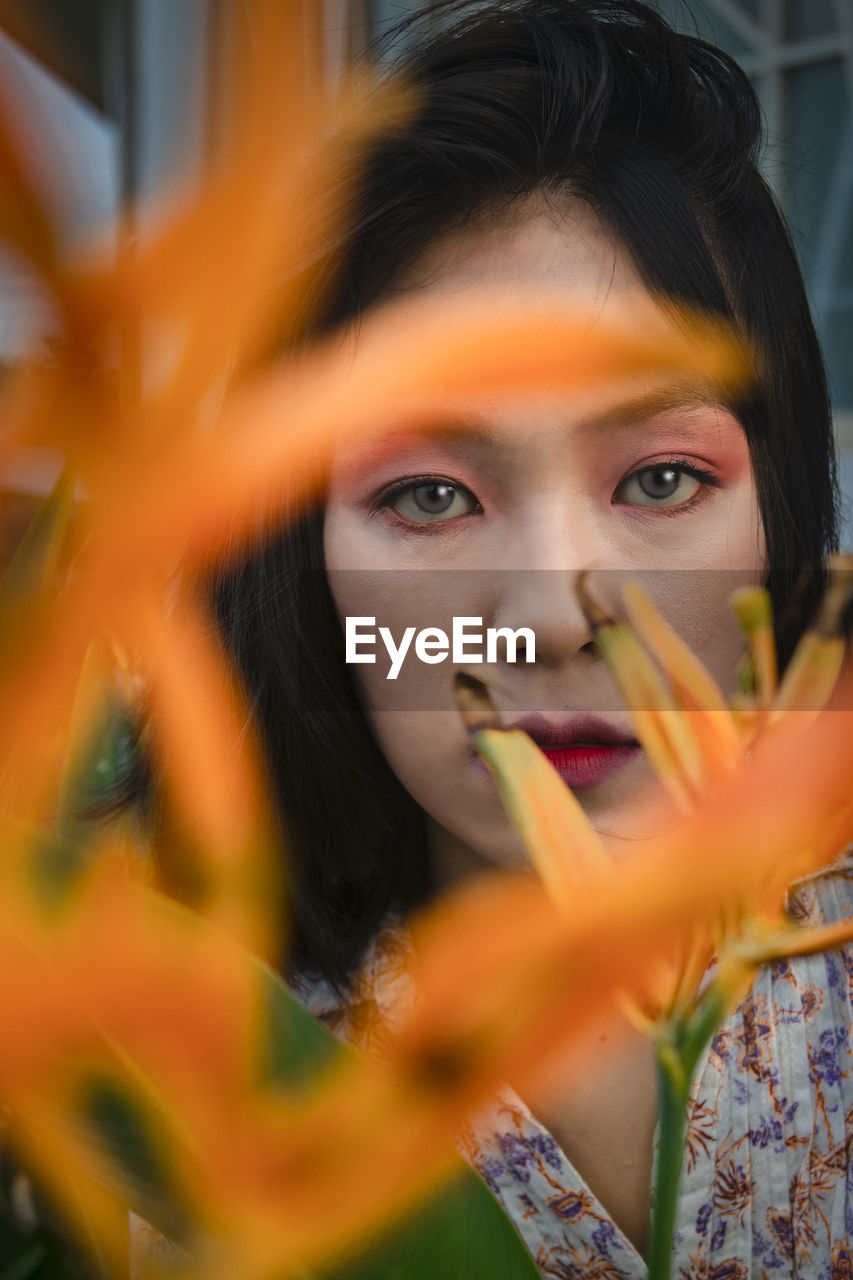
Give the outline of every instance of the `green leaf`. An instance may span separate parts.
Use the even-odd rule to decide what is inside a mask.
[[[46,1251],[42,1244],[33,1244],[13,1260],[5,1265],[3,1271],[3,1280],[31,1280],[44,1260]]]
[[[303,1280],[434,1280],[438,1277],[487,1277],[491,1280],[540,1280],[538,1270],[516,1230],[483,1182],[459,1157],[459,1173],[411,1214],[378,1232],[345,1260]],[[80,1115],[103,1150],[110,1153],[124,1183],[136,1188],[132,1207],[171,1238],[179,1242],[190,1224],[182,1220],[169,1169],[169,1149],[159,1122],[154,1098],[149,1102],[110,1074],[81,1078]],[[257,1083],[299,1088],[337,1057],[356,1052],[341,1043],[301,1005],[279,975],[257,961],[267,1028]],[[78,1270],[74,1248],[50,1242],[54,1270],[45,1270],[48,1262],[24,1251],[42,1240],[31,1238],[3,1254],[0,1230],[0,1272],[5,1280],[4,1264],[36,1267],[23,1273],[18,1280],[85,1280],[87,1272]],[[172,909],[185,914],[186,908],[170,903]]]
[[[382,1234],[345,1263],[323,1273],[322,1280],[434,1280],[438,1277],[487,1277],[491,1280],[540,1280],[540,1273],[517,1231],[481,1178],[460,1158],[458,1175],[420,1208]],[[264,997],[267,1011],[267,1040],[262,1068],[266,1079],[294,1087],[309,1079],[338,1055],[352,1053],[302,1007],[281,979],[265,967]]]
[[[173,1240],[180,1243],[189,1227],[180,1210],[177,1191],[171,1171],[168,1144],[160,1139],[161,1128],[158,1115],[139,1096],[114,1077],[94,1073],[81,1080],[79,1115],[91,1134],[121,1172],[125,1185],[132,1188],[132,1203],[135,1210],[158,1225]]]
[[[102,823],[119,801],[123,784],[137,769],[138,726],[126,705],[114,691],[106,690],[99,713],[94,719],[82,750],[69,762],[63,782],[59,816],[52,829],[34,836],[28,868],[33,887],[39,901],[48,910],[59,908],[67,901],[79,877],[88,867],[96,821]]]
[[[40,1230],[35,1238],[27,1240],[19,1250],[13,1254],[0,1249],[0,1275],[3,1280],[95,1280],[95,1274],[63,1240],[52,1236],[45,1230]]]
[[[74,483],[73,478],[67,471],[63,471],[50,494],[39,506],[31,523],[0,579],[0,618],[4,617],[28,595],[50,585],[60,561],[71,513]]]
[[[115,690],[107,688],[104,692],[98,713],[93,719],[84,747],[69,764],[63,784],[61,811],[63,823],[78,822],[82,813],[97,812],[100,805],[112,803],[125,780],[137,769],[139,748],[139,725],[127,704]]]
[[[459,1176],[423,1207],[352,1261],[324,1275],[323,1280],[434,1280],[439,1277],[498,1280],[541,1280],[540,1273],[510,1220],[479,1177],[463,1166]]]
[[[350,1051],[305,1009],[278,975],[267,966],[258,964],[262,974],[261,994],[264,1026],[259,1065],[259,1084],[280,1083],[291,1089],[308,1082],[331,1062]]]
[[[11,1209],[7,1185],[0,1193],[0,1275],[3,1280],[94,1280],[93,1274],[78,1253],[48,1219],[49,1215],[41,1202],[36,1205],[37,1222],[23,1224]],[[17,1172],[5,1151],[1,1156],[4,1169],[13,1179]]]

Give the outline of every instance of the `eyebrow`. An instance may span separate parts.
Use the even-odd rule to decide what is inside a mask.
[[[719,409],[734,416],[731,406],[705,386],[687,380],[673,383],[658,390],[623,399],[577,423],[577,428],[584,431],[625,429],[670,412],[703,409]],[[439,440],[478,453],[485,451],[498,456],[509,448],[505,432],[491,428],[487,415],[469,411],[463,416],[439,420],[432,429],[428,427],[406,428],[388,432],[358,451],[360,461],[379,461],[396,447],[409,443],[413,445]]]
[[[675,384],[659,390],[623,399],[578,421],[576,427],[582,430],[616,429],[628,427],[671,412],[710,409],[720,410],[735,416],[731,407],[723,399],[692,383]],[[497,454],[506,448],[505,432],[493,430],[485,416],[468,414],[465,420],[454,425],[440,424],[438,434],[463,444],[483,445]],[[417,431],[401,434],[402,440],[407,436],[415,440],[432,438],[432,431]]]
[[[580,427],[623,427],[674,411],[687,411],[699,409],[718,409],[735,416],[731,405],[722,398],[694,383],[671,384],[660,390],[622,400],[612,406],[581,421]]]

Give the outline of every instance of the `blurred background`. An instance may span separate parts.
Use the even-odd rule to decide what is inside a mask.
[[[116,213],[130,197],[141,201],[142,217],[156,208],[158,195],[177,181],[189,185],[220,132],[227,89],[228,51],[241,25],[249,22],[250,0],[0,0],[0,75],[7,86],[26,81],[35,111],[34,134],[43,170],[66,210],[66,234],[71,242],[115,235]],[[853,0],[656,0],[657,6],[678,28],[708,38],[734,54],[754,81],[763,106],[769,136],[763,168],[786,213],[799,252],[830,373],[844,493],[845,542],[853,545]],[[415,0],[302,0],[305,13],[305,57],[331,76],[415,6]],[[50,349],[51,319],[34,285],[14,262],[0,258],[0,363]],[[8,482],[22,502],[48,485],[57,460],[37,455],[24,460]]]

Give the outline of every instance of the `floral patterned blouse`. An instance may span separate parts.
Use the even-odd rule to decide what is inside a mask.
[[[761,968],[748,994],[713,1038],[700,1063],[692,1091],[673,1273],[680,1280],[853,1280],[853,949],[846,948]],[[459,1146],[512,1218],[544,1276],[557,1280],[645,1280],[646,1265],[550,1135],[508,1086],[471,1120],[459,1137]],[[392,1034],[395,1007],[412,995],[406,971],[407,945],[403,929],[391,926],[376,938],[346,1007],[322,983],[302,994],[311,1010],[342,1037],[371,1052],[382,1052],[384,1036]],[[791,911],[803,924],[853,917],[853,855],[849,852],[833,869],[797,892]]]

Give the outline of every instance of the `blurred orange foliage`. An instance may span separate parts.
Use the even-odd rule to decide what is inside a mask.
[[[167,209],[117,260],[69,261],[60,249],[56,214],[41,198],[15,103],[0,112],[0,236],[39,273],[62,319],[64,344],[52,366],[23,368],[3,392],[0,470],[24,444],[57,446],[87,495],[51,575],[33,577],[2,602],[0,665],[0,773],[11,791],[0,868],[0,1094],[10,1141],[91,1246],[121,1270],[128,1203],[188,1244],[187,1275],[260,1280],[329,1258],[422,1193],[452,1167],[451,1132],[462,1116],[505,1076],[521,1081],[568,1038],[583,1032],[595,992],[639,989],[691,927],[760,890],[785,849],[808,850],[809,869],[852,833],[849,783],[853,736],[822,720],[795,746],[783,738],[725,779],[679,830],[612,876],[592,878],[574,911],[558,911],[532,878],[478,885],[418,923],[419,999],[405,1016],[391,1060],[380,1067],[357,1058],[292,1095],[258,1084],[262,971],[248,953],[275,954],[280,894],[264,818],[263,767],[242,703],[189,577],[252,533],[279,496],[315,493],[343,441],[415,423],[452,430],[455,406],[471,391],[570,388],[637,376],[690,376],[724,388],[745,377],[748,361],[735,337],[695,317],[657,312],[644,331],[590,328],[585,318],[535,300],[496,312],[488,300],[448,315],[416,299],[367,316],[359,332],[304,346],[296,342],[310,285],[289,231],[310,202],[324,204],[326,233],[340,215],[341,172],[352,178],[361,142],[412,106],[376,85],[366,96],[347,86],[333,102],[301,76],[298,3],[256,0],[257,59],[241,75],[231,159],[212,170],[192,200]],[[152,755],[163,765],[164,786],[199,855],[198,918],[150,891],[133,869],[149,859],[142,837],[127,828],[93,828],[77,872],[58,900],[45,900],[43,871],[63,781],[112,680],[144,700]],[[168,1195],[135,1184],[92,1128],[93,1080],[110,1096],[133,1098]],[[108,374],[117,344],[123,352],[120,378]],[[277,359],[263,360],[276,340],[288,347]]]

